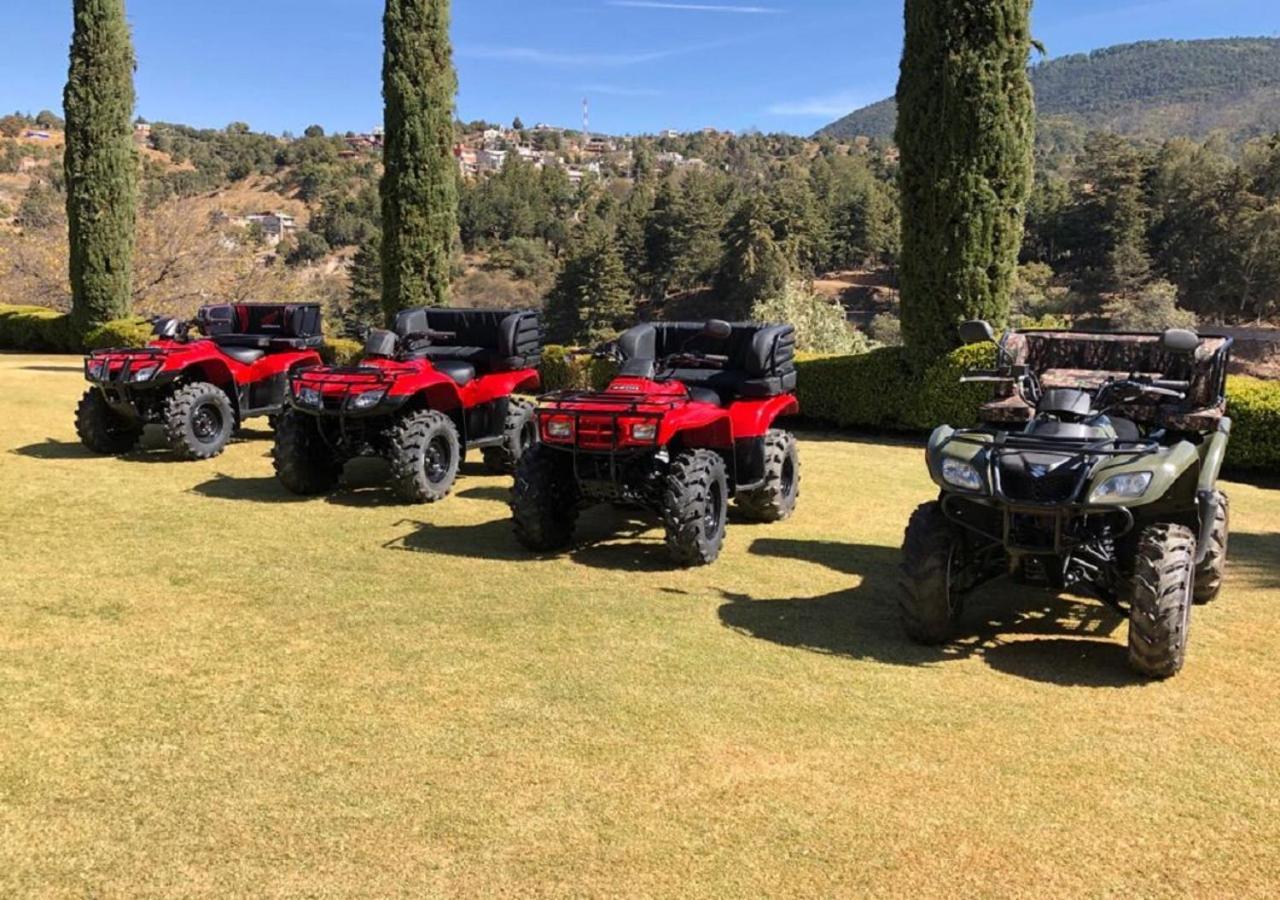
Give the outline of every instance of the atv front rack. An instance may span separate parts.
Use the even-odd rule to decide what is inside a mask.
[[[1104,439],[1047,438],[1026,434],[965,431],[954,434],[942,446],[953,442],[980,446],[988,450],[986,464],[990,495],[969,492],[944,494],[941,503],[942,511],[950,521],[989,540],[1003,544],[1012,553],[1060,555],[1080,543],[1067,530],[1071,522],[1090,516],[1118,516],[1121,526],[1113,535],[1118,538],[1130,532],[1134,526],[1134,515],[1125,507],[1093,505],[1078,501],[1094,467],[1086,464],[1086,457],[1141,457],[1157,451],[1160,445],[1154,440],[1126,441],[1112,438]],[[1063,466],[1079,465],[1068,499],[1039,500],[1010,497],[1002,484],[1000,460],[1007,455],[1026,452],[1064,456]],[[997,534],[963,518],[956,508],[957,503],[966,500],[996,508],[1002,515],[1001,533]],[[1052,528],[1052,544],[1030,543],[1021,539],[1028,533],[1047,532]],[[994,504],[981,503],[988,499],[994,500]],[[978,439],[980,434],[993,440]]]
[[[351,396],[379,390],[388,391],[395,383],[396,374],[380,368],[355,366],[351,367],[332,367],[320,369],[304,369],[290,373],[290,397],[296,397],[300,384],[317,389],[321,396],[321,407],[312,409],[316,412],[346,414],[347,404]],[[336,386],[340,386],[342,391],[332,390]]]
[[[160,348],[112,348],[92,351],[86,357],[84,363],[84,373],[87,381],[97,384],[119,383],[127,385],[132,383],[130,377],[136,369],[158,363],[170,352]],[[96,377],[93,373],[94,363],[101,364]],[[123,364],[117,369],[114,365],[122,360]]]
[[[575,480],[594,483],[602,481],[594,471],[584,478],[580,456],[585,453],[593,459],[608,458],[608,483],[616,486],[619,482],[618,457],[623,453],[635,454],[656,449],[656,444],[623,446],[623,419],[631,423],[652,421],[657,426],[666,414],[688,400],[684,397],[656,398],[649,396],[640,397],[620,392],[599,392],[566,390],[547,394],[539,398],[539,415],[573,419],[573,439],[568,443],[544,442],[547,446],[571,453]],[[588,435],[595,438],[584,445],[582,438]],[[595,493],[609,493],[596,486]],[[589,428],[584,429],[584,419],[588,420]],[[564,408],[563,404],[571,404],[576,408]]]

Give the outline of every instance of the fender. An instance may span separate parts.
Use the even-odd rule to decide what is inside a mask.
[[[800,409],[798,399],[789,393],[761,400],[736,400],[729,408],[734,436],[739,439],[763,436],[771,427],[778,417],[798,414]]]
[[[1219,423],[1217,432],[1212,435],[1203,459],[1198,484],[1198,491],[1202,493],[1211,492],[1215,490],[1228,446],[1232,423],[1231,418],[1223,417]]]
[[[415,403],[418,397],[422,398],[422,407],[450,413],[462,406],[462,398],[457,384],[451,379],[433,369],[427,369],[415,374],[402,376],[397,379],[390,396],[394,398],[401,398],[408,403]]]
[[[540,385],[540,375],[536,369],[523,369],[480,376],[459,391],[462,404],[468,408],[491,402],[521,391],[535,391]]]
[[[734,435],[731,417],[726,410],[710,404],[690,403],[678,408],[662,417],[657,440],[658,446],[668,446],[678,436],[684,446],[723,449],[732,448]]]

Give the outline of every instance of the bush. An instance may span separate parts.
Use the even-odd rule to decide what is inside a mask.
[[[961,387],[957,381],[965,369],[993,365],[993,346],[962,347],[932,364],[919,376],[913,374],[903,347],[883,347],[861,355],[804,359],[799,360],[799,397],[803,415],[842,427],[895,431],[924,432],[944,422],[956,425],[974,424],[978,407],[989,395],[989,386],[975,385]]]
[[[1241,376],[1233,376],[1228,379],[1228,414],[1234,422],[1226,463],[1230,469],[1280,473],[1280,382],[1267,381]]]
[[[90,330],[84,337],[84,347],[89,350],[145,346],[152,338],[153,327],[151,323],[139,317],[134,317],[128,319],[116,320]]]
[[[320,348],[320,354],[325,362],[332,365],[348,366],[357,365],[363,358],[364,346],[362,342],[350,339],[334,337],[328,337]]]
[[[779,296],[756,302],[751,309],[750,318],[758,322],[784,322],[793,325],[796,331],[797,349],[805,353],[855,354],[865,352],[871,346],[866,338],[849,323],[840,304],[806,289],[793,281]]]
[[[0,349],[30,352],[79,352],[80,344],[69,315],[45,307],[0,305]]]
[[[556,345],[546,345],[543,350],[540,369],[542,391],[602,389],[617,375],[617,365],[611,361],[594,359],[586,355],[575,356],[572,348]]]

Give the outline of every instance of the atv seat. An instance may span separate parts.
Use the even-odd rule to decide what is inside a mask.
[[[1182,380],[1191,384],[1185,400],[1145,399],[1116,410],[1116,414],[1141,425],[1165,427],[1179,431],[1214,431],[1225,413],[1225,381],[1232,340],[1208,335],[1195,353],[1183,354],[1166,349],[1159,334],[1103,333],[1076,331],[1029,330],[1009,332],[1003,343],[1007,363],[1025,366],[1038,377],[1043,389],[1078,388],[1097,390],[1110,378],[1125,379],[1134,374],[1159,379]],[[1034,415],[1034,407],[1015,384],[998,386],[993,400],[980,408],[980,419],[992,424],[1014,424],[1029,421]]]
[[[692,394],[696,390],[709,401],[713,393],[723,405],[738,399],[768,398],[795,391],[797,378],[795,366],[795,333],[791,325],[734,324],[728,339],[718,340],[704,336],[704,324],[660,322],[638,325],[618,337],[618,348],[622,355],[624,374],[652,377],[659,362],[670,355],[681,352],[702,353],[727,356],[730,362],[722,368],[681,368],[669,373],[670,377],[686,385]]]
[[[447,376],[461,387],[466,385],[473,381],[476,376],[476,367],[460,360],[448,359],[433,360],[433,367],[439,372]]]
[[[246,347],[226,346],[220,346],[222,352],[229,357],[244,365],[250,365],[256,362],[265,355],[265,350]]]
[[[246,347],[267,350],[296,350],[318,347],[323,342],[320,306],[316,304],[225,304],[202,307],[197,314],[196,323],[202,334],[213,340],[222,348]]]
[[[449,338],[437,338],[413,351],[413,357],[430,360],[438,369],[441,362],[460,362],[473,366],[474,374],[485,374],[537,367],[541,359],[542,337],[538,313],[533,311],[487,310],[420,308],[400,312],[395,323],[395,331],[400,336],[431,331],[451,334]]]

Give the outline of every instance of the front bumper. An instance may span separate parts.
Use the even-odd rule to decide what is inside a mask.
[[[1079,503],[1062,503],[1044,504],[1013,500],[1009,498],[943,493],[940,504],[944,515],[955,524],[992,542],[1001,544],[1010,555],[1061,555],[1086,541],[1096,531],[1089,525],[1109,520],[1114,538],[1120,538],[1132,531],[1135,523],[1134,514],[1126,507],[1111,505],[1102,506]]]

